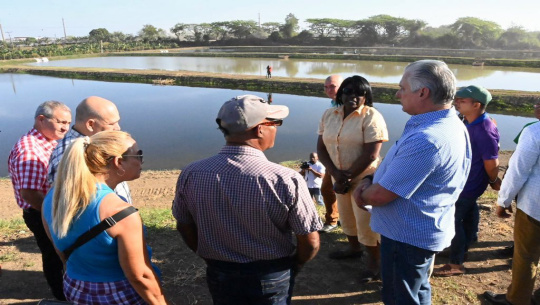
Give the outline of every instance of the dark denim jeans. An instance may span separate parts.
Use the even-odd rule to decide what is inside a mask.
[[[262,264],[256,263],[241,264],[216,261],[207,261],[207,283],[215,305],[262,304],[267,305],[290,305],[294,283],[294,275],[291,269],[292,263],[288,258],[286,261],[282,260],[266,261]]]
[[[32,232],[42,255],[43,271],[47,282],[55,298],[59,300],[66,300],[63,291],[63,264],[58,256],[52,243],[48,237],[44,228],[41,216],[41,212],[31,208],[23,210],[23,218],[27,226]]]
[[[477,198],[461,198],[456,202],[455,221],[455,235],[451,243],[450,250],[450,263],[462,265],[464,261],[465,254],[469,249],[470,244],[477,238],[479,219],[479,208],[477,202]]]
[[[431,289],[429,281],[429,271],[435,252],[423,249],[404,243],[400,242],[381,236],[381,275],[383,284],[382,293],[382,299],[385,305],[431,304]]]

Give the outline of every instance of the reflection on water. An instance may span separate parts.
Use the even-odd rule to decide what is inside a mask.
[[[236,95],[255,94],[264,98],[272,98],[273,103],[287,105],[290,109],[290,115],[279,129],[275,147],[266,152],[267,157],[274,162],[303,159],[311,152],[316,150],[317,130],[320,117],[330,104],[330,99],[279,94],[252,92],[237,90],[197,88],[172,86],[155,86],[147,84],[117,83],[67,79],[19,74],[0,74],[0,126],[0,155],[4,162],[0,162],[0,176],[7,176],[7,159],[10,150],[20,136],[27,132],[33,124],[33,115],[37,106],[42,102],[48,100],[58,100],[67,104],[73,111],[81,100],[91,95],[98,95],[114,101],[118,106],[121,116],[120,124],[123,130],[130,132],[145,152],[145,169],[164,169],[181,168],[193,161],[215,154],[225,142],[215,123],[215,117],[223,102]],[[401,105],[379,104],[375,103],[376,108],[385,116],[390,134],[390,141],[383,145],[383,155],[400,136],[405,123],[409,116],[401,111]],[[524,124],[535,120],[530,118],[499,115],[494,115],[501,132],[501,149],[515,149],[512,140]]]
[[[325,78],[331,74],[339,74],[346,77],[359,73],[371,82],[392,83],[398,83],[407,64],[408,63],[371,61],[296,59],[269,59],[209,57],[150,57],[105,57],[52,61],[41,63],[34,63],[30,65],[41,66],[93,67],[102,68],[137,69],[183,70],[216,73],[254,75],[265,76],[266,72],[265,68],[268,64],[273,67],[272,76],[311,78]],[[505,67],[476,67],[464,65],[449,65],[457,78],[459,87],[474,84],[479,85],[492,89],[500,89],[534,91],[540,91],[540,69]]]

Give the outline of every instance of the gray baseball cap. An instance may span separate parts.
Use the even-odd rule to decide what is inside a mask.
[[[262,98],[254,95],[245,95],[235,97],[223,104],[218,113],[216,121],[219,125],[230,133],[240,133],[252,128],[259,124],[265,119],[271,119],[278,120],[283,119],[288,116],[289,112],[288,107],[280,105],[271,105]]]

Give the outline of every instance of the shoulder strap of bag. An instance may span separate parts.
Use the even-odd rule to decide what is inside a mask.
[[[118,222],[139,210],[131,206],[126,208],[110,217],[106,218],[102,221],[77,238],[77,240],[69,247],[63,251],[64,256],[66,261],[75,249],[83,245],[98,235],[105,230],[113,226]]]

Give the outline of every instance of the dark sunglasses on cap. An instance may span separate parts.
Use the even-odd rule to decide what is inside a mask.
[[[344,89],[343,87],[342,94],[348,95],[352,95],[355,94],[357,96],[365,96],[366,91],[359,91],[352,88],[346,87]]]
[[[122,157],[134,157],[138,158],[141,163],[143,163],[143,151],[138,149],[137,154],[133,155],[125,154],[122,155]]]

